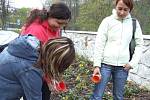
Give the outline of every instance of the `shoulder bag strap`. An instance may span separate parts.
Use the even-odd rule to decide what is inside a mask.
[[[134,18],[132,18],[133,31],[132,39],[134,39],[135,32],[136,28],[136,19]]]

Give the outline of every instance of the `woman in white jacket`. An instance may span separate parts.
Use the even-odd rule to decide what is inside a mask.
[[[139,23],[136,19],[136,29],[134,34],[136,45],[134,53],[132,58],[129,62],[130,57],[129,52],[129,45],[132,38],[133,33],[133,29],[132,20],[130,13],[133,8],[133,0],[116,0],[115,5],[116,3],[115,9],[113,9],[113,13],[112,15],[105,18],[102,22],[99,27],[98,32],[95,43],[94,58],[94,64],[95,70],[94,68],[93,74],[97,74],[98,73],[101,75],[102,79],[100,83],[96,84],[93,94],[90,99],[93,100],[102,100],[102,97],[104,93],[105,88],[111,76],[112,76],[113,88],[113,94],[114,100],[123,100],[124,87],[127,79],[129,70],[133,68],[137,65],[140,58],[141,52],[142,54],[142,49],[143,41],[141,28]]]

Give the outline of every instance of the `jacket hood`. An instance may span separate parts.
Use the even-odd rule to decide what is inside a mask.
[[[117,12],[114,8],[112,11],[112,15],[110,15],[116,19],[120,19],[117,14]],[[123,17],[123,21],[125,19],[131,18],[130,12],[124,19]]]
[[[21,58],[28,60],[32,60],[33,61],[37,60],[39,54],[37,48],[33,47],[33,45],[31,45],[28,41],[28,37],[30,36],[27,35],[25,36],[20,36],[14,40],[10,43],[7,50],[11,55]]]

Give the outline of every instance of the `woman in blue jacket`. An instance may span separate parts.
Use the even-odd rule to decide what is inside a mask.
[[[40,44],[39,40],[35,37],[30,35],[24,35],[26,36],[21,36],[12,41],[7,48],[6,47],[0,55],[1,60],[0,61],[0,100],[21,100],[19,99],[23,96],[27,96],[26,97],[27,100],[42,100],[42,90],[41,92],[42,87],[42,83],[44,76],[48,77],[51,81],[55,81],[50,85],[49,89],[59,92],[54,88],[56,84],[53,84],[53,83],[61,81],[61,73],[63,73],[65,69],[67,69],[73,61],[75,57],[75,50],[73,44],[73,43],[70,39],[65,37],[53,39],[51,39],[46,43],[44,45],[40,45]]]

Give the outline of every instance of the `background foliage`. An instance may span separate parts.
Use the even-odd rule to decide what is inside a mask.
[[[93,31],[97,31],[99,25],[104,17],[111,15],[112,9],[114,8],[113,1],[114,0],[87,0],[89,1],[80,6],[79,15],[76,20],[76,22],[75,24],[77,28],[77,30]],[[134,8],[132,12],[133,17],[137,18],[139,21],[141,25],[143,32],[143,34],[150,34],[150,6],[149,8],[150,4],[150,0],[136,0],[134,4]]]
[[[115,0],[46,0],[44,7],[47,7],[49,10],[49,6],[56,1],[61,1],[67,4],[69,7],[72,13],[72,19],[69,24],[67,29],[73,30],[86,31],[97,31],[99,25],[104,17],[111,15],[112,9],[114,8],[113,1]],[[150,34],[150,0],[134,0],[134,8],[132,12],[133,17],[137,18],[140,23],[141,26],[143,31],[143,34]],[[27,16],[31,9],[27,8],[23,8],[19,9],[11,9],[6,12],[10,13],[5,15],[7,15],[6,18],[3,18],[9,23],[16,23],[18,19],[21,21],[20,26],[21,27],[25,21]],[[0,25],[2,24],[2,20],[0,20]]]

